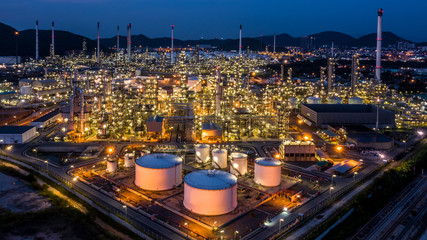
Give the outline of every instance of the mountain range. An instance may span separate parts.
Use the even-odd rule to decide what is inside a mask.
[[[376,33],[369,34],[356,38],[344,33],[332,31],[326,31],[302,37],[293,37],[285,33],[276,35],[276,51],[284,50],[286,46],[305,46],[307,39],[311,38],[311,46],[331,45],[333,40],[335,47],[376,47]],[[0,23],[0,56],[15,56],[16,40],[18,45],[18,55],[23,56],[35,56],[35,29],[31,29],[20,31],[17,37],[15,35],[16,29],[6,24]],[[67,31],[55,30],[55,53],[60,55],[65,54],[74,50],[78,51],[82,50],[83,41],[86,41],[88,53],[92,53],[96,47],[96,40],[92,39]],[[204,46],[208,45],[223,50],[238,50],[238,39],[217,39],[183,40],[175,39],[173,44],[177,47],[195,46],[196,45]],[[137,35],[132,35],[132,46],[139,46],[153,48],[170,46],[170,37],[150,38],[142,34]],[[243,38],[243,48],[245,51],[248,46],[251,50],[264,50],[267,45],[272,49],[274,39],[273,35],[250,38]],[[48,56],[51,39],[51,30],[39,30],[39,42],[40,56]],[[383,46],[395,45],[399,42],[411,42],[400,37],[391,32],[383,32]],[[107,38],[101,38],[100,42],[102,51],[108,51],[116,46],[117,36]],[[120,48],[126,48],[126,36],[120,36]],[[424,46],[425,43],[418,43]]]

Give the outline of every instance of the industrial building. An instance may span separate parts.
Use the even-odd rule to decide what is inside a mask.
[[[302,104],[301,108],[300,117],[302,117],[309,121],[312,126],[321,127],[327,127],[327,125],[365,125],[371,127],[375,127],[377,119],[377,106],[373,105],[355,104]],[[391,111],[380,108],[378,110],[379,124],[379,128],[392,127],[395,125],[395,113]]]
[[[217,124],[211,122],[209,123],[203,123],[202,126],[202,141],[205,142],[217,142],[221,141],[222,135],[222,131],[221,127]]]
[[[37,129],[43,129],[51,126],[55,124],[60,118],[61,120],[61,114],[59,109],[57,109],[31,122],[30,125],[33,126],[37,127]]]
[[[146,123],[147,131],[147,136],[150,137],[163,137],[164,130],[164,118],[157,115],[156,115],[152,117],[149,117]]]
[[[0,143],[7,144],[20,144],[25,143],[36,137],[37,132],[36,131],[36,127],[34,126],[3,126],[1,127],[0,128]]]
[[[309,141],[283,141],[279,148],[280,157],[285,161],[316,161],[315,152],[315,145],[313,142]]]

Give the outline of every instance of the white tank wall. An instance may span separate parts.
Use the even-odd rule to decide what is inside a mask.
[[[107,167],[106,171],[110,173],[118,171],[117,170],[117,161],[107,161]]]
[[[221,149],[216,149],[212,150],[212,166],[215,167],[226,168],[227,166],[227,150]]]
[[[124,167],[133,167],[135,164],[135,155],[130,153],[126,153],[128,154],[125,154],[124,159]]]
[[[231,187],[226,189],[216,190],[208,190],[195,188],[184,183],[184,199],[183,203],[186,208],[191,211],[198,214],[203,215],[220,215],[233,211],[237,206],[237,184]]]
[[[336,97],[330,97],[332,98],[328,98],[328,104],[341,104],[342,102],[342,98]]]
[[[143,167],[136,164],[135,169],[135,185],[141,188],[146,190],[159,191],[171,189],[175,186],[181,185],[182,181],[182,164],[179,164],[173,167],[160,169],[150,168]]]
[[[32,93],[32,87],[30,86],[22,86],[20,90],[22,96],[23,95],[31,95]]]
[[[280,185],[281,179],[281,166],[266,166],[255,163],[254,174],[254,181],[259,184],[268,187],[272,187]]]
[[[361,98],[355,97],[351,97],[353,98],[349,98],[349,104],[363,104],[363,99]]]
[[[245,175],[247,172],[247,155],[245,154],[241,154],[241,157],[237,157],[233,154],[230,156],[232,157],[230,169],[230,173],[237,175],[240,173],[242,175]],[[235,171],[236,168],[239,172],[239,173]]]
[[[316,97],[308,97],[307,99],[307,103],[310,104],[319,104],[321,103],[321,99]]]
[[[205,162],[209,161],[210,157],[209,155],[210,151],[210,147],[209,145],[201,144],[200,145],[196,145],[195,149],[196,153],[196,160],[197,162],[201,162],[205,163]]]

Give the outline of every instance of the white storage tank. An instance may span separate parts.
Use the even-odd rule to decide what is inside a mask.
[[[353,97],[349,98],[349,104],[363,104],[363,99],[359,97]]]
[[[279,160],[272,158],[266,157],[263,157],[255,159],[254,177],[254,181],[258,184],[268,187],[272,187],[280,185],[281,181],[281,163]]]
[[[328,98],[328,104],[341,104],[342,102],[342,98],[335,96],[331,96],[333,97]]]
[[[133,167],[134,165],[135,158],[135,154],[133,153],[126,153],[124,156],[124,167]]]
[[[178,156],[170,154],[162,153],[157,153],[153,154],[150,154],[140,157],[136,160],[135,173],[135,185],[141,188],[146,190],[157,191],[167,190],[179,185],[182,183],[182,159]]]
[[[32,93],[32,87],[30,86],[22,86],[20,90],[22,96],[23,95],[31,95]]]
[[[187,174],[184,179],[184,198],[183,205],[189,210],[197,214],[204,215],[221,215],[233,211],[237,205],[237,178],[228,172],[216,170],[201,170]]]
[[[307,103],[310,104],[321,104],[321,99],[317,97],[308,97],[307,99]]]
[[[210,146],[205,144],[197,144],[195,147],[196,157],[196,161],[199,162],[205,163],[205,162],[209,161],[210,157],[209,156],[210,150]]]
[[[227,166],[227,150],[223,149],[216,149],[212,150],[212,165],[213,167],[226,168]]]
[[[298,105],[297,102],[298,102],[297,98],[291,97],[288,99],[289,106],[293,109],[296,109]]]
[[[231,160],[230,173],[237,175],[245,175],[247,172],[247,155],[242,153],[235,152],[231,154]]]
[[[108,159],[106,160],[107,166],[106,172],[111,173],[115,172],[117,171],[118,163],[116,159]]]

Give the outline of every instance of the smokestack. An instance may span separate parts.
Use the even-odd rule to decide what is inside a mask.
[[[51,42],[52,48],[52,57],[56,56],[55,55],[55,49],[54,34],[54,21],[52,21],[52,44]]]
[[[97,63],[100,64],[100,42],[99,27],[99,23],[98,21],[97,32]]]
[[[117,26],[117,43],[116,48],[118,54],[119,51],[119,37],[120,39],[119,30],[119,26]]]
[[[216,78],[217,76],[216,83],[216,101],[215,105],[216,109],[216,116],[219,116],[221,111],[221,105],[220,107],[221,101],[222,90],[221,83],[221,73],[219,67],[217,67],[216,72]]]
[[[38,19],[36,22],[36,52],[35,57],[37,61],[39,58],[39,46],[38,31]]]
[[[171,64],[175,63],[174,62],[174,25],[171,25]]]
[[[242,25],[240,25],[239,40],[239,57],[241,55],[242,45]]]
[[[128,29],[128,59],[130,62],[131,58],[131,25],[129,22]]]
[[[284,71],[284,64],[281,64],[281,79],[282,83],[285,82]]]
[[[275,54],[276,50],[276,33],[274,33],[274,38],[273,51]]]
[[[376,66],[375,73],[376,79],[378,84],[381,83],[381,54],[382,36],[382,19],[383,11],[380,7],[380,9],[378,9],[378,18],[377,35],[377,39]]]
[[[127,25],[127,34],[126,47],[128,53],[129,51],[128,47],[129,37],[129,25]]]

